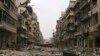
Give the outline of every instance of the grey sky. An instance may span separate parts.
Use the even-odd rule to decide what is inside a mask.
[[[36,13],[38,17],[38,22],[39,20],[41,30],[45,39],[50,39],[48,38],[52,37],[53,29],[55,31],[56,26],[56,22],[59,18],[61,14],[62,11],[65,11],[66,7],[67,8],[69,1],[70,0],[31,0],[31,5],[33,5],[33,9]]]

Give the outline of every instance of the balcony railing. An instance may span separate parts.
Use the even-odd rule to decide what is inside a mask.
[[[25,25],[20,25],[23,29],[27,30],[27,27],[23,26]]]
[[[77,36],[82,34],[83,33],[82,30],[77,32],[73,35]]]
[[[11,25],[9,25],[2,21],[1,24],[2,24],[2,28],[7,29],[5,30],[11,31],[16,33],[16,27],[15,27]]]
[[[75,23],[74,19],[76,18],[73,18],[73,19],[68,22],[71,23]]]
[[[94,14],[98,12],[97,3],[93,6],[92,10],[92,14]]]
[[[91,9],[88,13],[88,16],[91,17],[92,13]]]
[[[13,14],[18,15],[17,12],[17,7],[16,7],[14,2],[11,0],[2,0],[4,1],[0,1],[3,5],[5,8],[6,6],[6,9],[13,12]]]
[[[22,38],[26,38],[28,37],[24,34],[20,34],[20,35]]]
[[[2,10],[6,12],[16,20],[17,20],[17,17],[14,13],[13,11],[13,14],[11,10],[8,10],[8,7],[4,6],[2,2],[0,0],[0,8],[4,9]]]
[[[87,3],[88,5],[88,0],[82,0],[82,3],[80,3],[80,9],[82,9]]]
[[[98,30],[98,28],[99,24],[95,24],[94,26],[89,27],[89,32],[93,32]]]
[[[70,16],[74,16],[74,12],[72,11],[70,12],[69,13],[66,18],[68,18]]]

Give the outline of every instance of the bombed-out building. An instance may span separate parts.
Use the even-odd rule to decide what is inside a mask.
[[[17,38],[17,27],[18,17],[16,3],[15,5],[16,1],[15,3],[16,0],[0,0],[0,48],[6,48],[11,47],[15,47],[17,42],[16,40]]]
[[[69,51],[70,49],[70,52],[80,55],[85,55],[89,56],[94,55],[98,55],[99,52],[100,54],[99,50],[100,52],[100,37],[99,39],[100,35],[100,24],[99,26],[100,20],[100,0],[79,0],[73,1],[75,0],[70,0],[69,6],[65,12],[63,12],[60,18],[57,22],[55,39],[57,45],[58,45],[57,47],[61,48],[61,49]]]
[[[35,13],[30,5],[28,5],[30,2],[30,0],[0,0],[0,49],[5,48],[21,48],[26,47],[30,45],[34,46],[34,44],[40,44],[38,43],[42,37],[43,40],[43,38],[42,33],[41,33],[38,20],[37,21],[37,17],[36,13]]]

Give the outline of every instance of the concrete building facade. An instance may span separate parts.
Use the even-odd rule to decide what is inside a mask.
[[[99,23],[100,19],[100,17],[99,13],[100,15],[99,9],[100,11],[100,1],[98,0],[79,0],[73,1],[71,0],[69,6],[65,12],[63,12],[61,17],[60,18],[57,22],[56,31],[54,39],[57,40],[56,43],[58,46],[59,47],[64,49],[62,50],[69,50],[79,55],[84,55],[86,54],[88,56],[94,55],[98,55],[99,52],[100,54],[99,50],[100,52],[100,46],[99,44],[100,42],[99,34],[100,30],[99,32],[100,28],[99,30],[100,24],[99,26],[100,21]]]
[[[42,33],[41,33],[38,20],[37,21],[37,16],[35,12],[33,10],[31,6],[27,4],[31,1],[29,0],[0,0],[0,49],[5,48],[21,48],[26,47],[30,45],[33,45],[33,47],[35,43],[38,44],[40,44],[40,39],[43,39]]]
[[[18,46],[23,48],[24,47],[31,45],[35,46],[33,45],[38,44],[40,43],[38,43],[40,38],[41,38],[43,37],[39,35],[42,35],[40,30],[39,23],[37,20],[37,16],[35,12],[33,11],[32,7],[27,4],[31,1],[27,0],[25,2],[23,1],[25,3],[17,3],[20,4],[18,8],[20,9],[18,9],[19,15],[19,22],[18,20],[19,24],[18,23],[19,26],[17,30],[18,30],[18,43],[19,45]],[[19,1],[20,1],[21,0],[19,0]],[[21,42],[21,43],[20,44],[20,42]]]
[[[17,42],[16,43],[17,35],[17,30],[16,32],[17,26],[18,17],[17,14],[17,8],[15,4],[15,0],[0,0],[0,48],[6,48],[11,47],[15,47]]]

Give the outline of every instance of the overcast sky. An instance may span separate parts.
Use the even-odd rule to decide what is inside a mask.
[[[31,0],[31,4],[33,8],[33,9],[36,13],[38,17],[38,20],[40,24],[41,32],[43,33],[43,37],[46,39],[48,39],[52,37],[53,30],[54,32],[56,28],[56,22],[59,18],[61,16],[61,12],[64,11],[65,11],[65,10],[68,6],[69,0]]]

